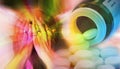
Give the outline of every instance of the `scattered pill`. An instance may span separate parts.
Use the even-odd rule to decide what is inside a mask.
[[[78,61],[79,62],[75,65],[74,69],[95,69],[95,63],[93,61],[87,60],[82,60]]]
[[[115,69],[115,67],[111,65],[101,65],[96,68],[98,69]]]
[[[96,48],[93,48],[93,47],[89,49],[95,56],[99,56],[100,54],[100,49]]]
[[[78,51],[74,54],[69,57],[70,62],[74,65],[76,65],[77,62],[81,60],[90,60],[94,58],[94,56],[92,52],[88,50],[80,50]]]
[[[87,50],[80,50],[75,53],[75,57],[79,59],[79,60],[84,59],[90,59],[94,57],[93,53],[91,51]]]
[[[91,28],[93,29],[90,29],[83,33],[83,35],[85,38],[85,39],[89,40],[95,38],[97,34],[97,29],[95,28]]]
[[[114,67],[119,67],[120,65],[120,56],[111,56],[113,57],[109,57],[105,59],[105,64],[110,64],[116,66]]]
[[[97,65],[96,66],[104,64],[104,60],[102,58],[98,57],[95,57],[91,60],[93,61],[95,61],[93,62]]]
[[[102,58],[105,58],[113,56],[117,56],[118,54],[119,53],[117,48],[113,47],[108,47],[101,49],[101,50],[100,54]]]

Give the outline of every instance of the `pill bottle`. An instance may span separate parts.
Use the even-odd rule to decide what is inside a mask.
[[[72,12],[70,16],[70,24],[69,22],[70,30],[71,32],[80,33],[84,34],[86,31],[90,31],[86,34],[90,35],[90,34],[92,35],[88,37],[92,37],[89,39],[87,39],[87,42],[88,40],[91,46],[94,45],[98,44],[102,41],[105,40],[108,36],[112,36],[110,35],[114,33],[119,26],[120,22],[120,11],[119,13],[120,9],[120,1],[118,0],[88,0],[88,1],[78,4],[77,6]],[[93,31],[94,34],[93,35],[91,34]],[[93,29],[92,30],[92,31],[89,30]]]

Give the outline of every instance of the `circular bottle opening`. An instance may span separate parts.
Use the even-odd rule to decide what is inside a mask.
[[[106,36],[107,28],[105,20],[101,14],[95,10],[91,8],[84,7],[82,8],[82,7],[75,10],[74,11],[71,16],[70,21],[71,19],[70,26],[70,31],[75,34],[77,33],[81,33],[85,35],[86,31],[87,33],[86,35],[87,37],[91,36],[90,37],[94,35],[92,32],[93,32],[97,35],[94,36],[97,36],[89,40],[90,44],[90,45],[94,45],[99,43],[104,40],[105,36]],[[88,35],[87,36],[88,33],[92,35]]]
[[[76,19],[76,24],[79,30],[83,33],[88,30],[92,28],[96,28],[97,29],[96,25],[95,25],[94,21],[89,18],[84,16],[81,16]]]

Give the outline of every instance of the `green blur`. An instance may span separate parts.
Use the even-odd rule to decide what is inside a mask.
[[[39,0],[39,5],[42,9],[43,13],[47,16],[53,16],[57,14],[59,12],[60,8],[60,0]]]

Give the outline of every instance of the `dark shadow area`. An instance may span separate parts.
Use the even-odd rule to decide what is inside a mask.
[[[45,64],[43,62],[39,57],[37,54],[37,51],[36,53],[35,48],[33,48],[32,52],[29,58],[29,59],[31,62],[33,66],[33,69],[47,69]],[[26,69],[26,67],[23,68]]]

